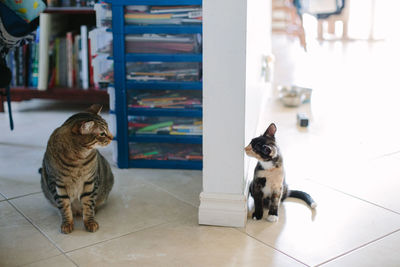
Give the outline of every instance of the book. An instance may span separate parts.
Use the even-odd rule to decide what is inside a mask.
[[[32,57],[32,68],[31,85],[33,88],[37,88],[38,84],[39,66],[39,42],[40,30],[40,26],[37,30],[36,38],[34,44],[33,42]]]
[[[40,25],[39,48],[39,55],[40,61],[39,59],[38,78],[38,90],[46,90],[48,85],[49,67],[49,47],[50,25],[50,18],[51,20],[50,14],[42,13],[40,15]]]
[[[73,33],[71,32],[67,32],[66,35],[66,43],[67,63],[67,85],[70,89],[71,88],[74,86],[74,77],[73,73],[74,69],[74,46],[73,42],[74,40]]]
[[[67,59],[67,53],[66,38],[64,37],[59,38],[60,42],[59,43],[59,51],[58,49],[59,57],[59,64],[57,70],[57,71],[59,74],[59,82],[58,86],[63,87],[67,87],[68,85],[68,81],[67,83],[68,78]]]
[[[17,78],[17,85],[20,86],[25,86],[24,77],[25,79],[25,70],[24,57],[25,45],[17,48],[17,71],[18,69]]]
[[[82,66],[81,70],[82,88],[86,91],[89,87],[89,64],[88,59],[89,61],[88,54],[88,30],[86,25],[81,25],[80,29],[81,39],[81,66]]]
[[[79,34],[74,36],[74,84],[77,88],[81,88],[81,80],[80,71],[81,65],[80,54],[81,38]]]
[[[94,86],[93,69],[93,57],[96,57],[92,54],[91,49],[91,41],[88,37],[88,58],[89,76],[89,86],[92,87]]]

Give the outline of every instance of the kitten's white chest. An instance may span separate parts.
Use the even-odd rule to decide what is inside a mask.
[[[263,162],[259,161],[260,165],[262,166],[264,170],[269,170],[273,168],[274,168],[274,166],[272,162],[271,161],[265,162]]]
[[[271,188],[271,184],[270,184],[267,182],[265,186],[265,187],[262,188],[263,196],[266,197],[271,196],[272,191]]]
[[[262,189],[262,190],[264,197],[271,196],[272,192],[278,192],[282,190],[283,181],[284,179],[284,175],[282,167],[278,168],[276,168],[272,167],[264,170],[261,170],[257,171],[256,176],[259,177],[265,177],[266,179],[266,184]],[[263,166],[265,169],[265,163]]]

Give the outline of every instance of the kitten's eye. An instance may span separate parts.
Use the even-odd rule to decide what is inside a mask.
[[[107,135],[105,134],[107,133],[103,132],[99,134],[101,135],[99,136],[105,137]]]
[[[262,147],[264,152],[267,154],[270,154],[271,150],[267,145],[263,145]]]

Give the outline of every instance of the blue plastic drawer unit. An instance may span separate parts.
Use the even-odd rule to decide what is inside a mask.
[[[100,12],[105,16],[97,19],[100,24],[109,28],[113,35],[112,52],[111,58],[114,62],[114,100],[111,112],[115,115],[117,152],[117,163],[120,168],[159,168],[202,169],[202,0],[107,0],[108,7],[103,7]]]

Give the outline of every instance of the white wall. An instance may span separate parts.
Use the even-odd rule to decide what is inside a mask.
[[[247,22],[246,77],[246,91],[245,114],[245,144],[247,145],[251,139],[258,135],[262,134],[264,129],[258,129],[260,113],[266,103],[266,98],[272,95],[271,83],[265,82],[265,74],[262,70],[265,65],[266,56],[271,54],[271,0],[249,0],[247,3]],[[244,176],[249,175],[248,179],[252,179],[253,174],[253,170],[256,164],[256,159],[251,159],[246,156],[245,161]],[[261,123],[262,126],[267,123]]]
[[[203,0],[203,156],[203,191],[200,197],[201,201],[199,212],[199,223],[204,224],[235,226],[244,226],[247,217],[245,189],[245,158],[243,150],[245,145],[245,140],[254,135],[257,124],[262,96],[266,86],[261,75],[262,56],[270,50],[269,39],[270,31],[269,14],[270,10],[269,1],[255,0]]]

